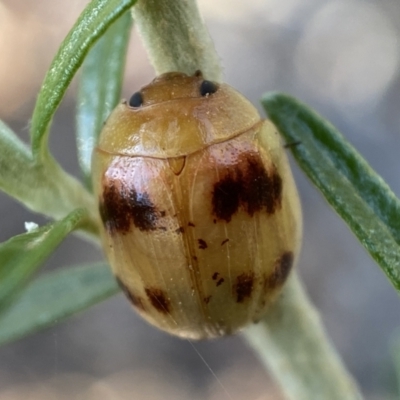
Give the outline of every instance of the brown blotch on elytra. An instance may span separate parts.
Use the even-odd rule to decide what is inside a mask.
[[[226,239],[221,242],[221,246],[225,244],[229,241],[229,238]]]
[[[119,287],[132,304],[135,307],[140,310],[145,311],[144,303],[142,298],[141,297],[136,295],[130,290],[128,288],[117,275],[115,278]]]
[[[175,230],[175,233],[179,234],[183,234],[184,232],[184,228],[183,227],[179,227],[179,228]]]
[[[234,214],[241,209],[251,216],[255,213],[264,210],[268,214],[272,214],[281,207],[282,199],[282,180],[274,165],[266,169],[259,155],[253,152],[241,154],[236,164],[228,168],[224,167],[219,169],[219,174],[222,178],[214,185],[212,196],[212,202],[213,214],[219,219],[229,222]]]
[[[216,285],[217,287],[221,285],[224,281],[224,278],[220,278],[217,282]]]
[[[102,197],[100,201],[99,209],[101,218],[106,229],[111,233],[118,233],[125,234],[129,232],[132,224],[142,231],[148,231],[156,229],[157,222],[160,215],[157,211],[155,206],[151,201],[147,193],[136,191],[134,187],[130,187],[124,182],[120,180],[104,179]]]
[[[203,300],[205,304],[208,304],[210,301],[212,297],[211,295],[206,297],[203,299]]]
[[[202,239],[198,239],[199,249],[206,249],[208,247],[206,241]]]
[[[191,222],[188,222],[188,226],[193,227],[195,227],[195,224]]]
[[[105,227],[109,232],[114,233],[116,232],[125,233],[129,232],[131,224],[131,219],[129,215],[129,208],[123,198],[121,198],[120,192],[113,182],[111,180],[104,185],[103,195],[99,202],[99,210],[100,216]]]
[[[250,272],[248,273],[244,273],[238,276],[236,280],[236,282],[234,286],[234,290],[236,294],[236,302],[241,303],[251,296],[253,290],[254,282],[254,273]]]
[[[219,274],[220,273],[216,272],[212,275],[212,279],[215,280],[218,278]]]
[[[154,308],[161,313],[167,314],[170,313],[170,302],[163,291],[161,289],[155,288],[147,288],[146,287],[145,292]]]
[[[289,251],[284,253],[279,257],[275,263],[273,272],[269,276],[265,278],[264,285],[265,290],[270,290],[282,286],[288,277],[293,266],[294,258],[293,252]]]

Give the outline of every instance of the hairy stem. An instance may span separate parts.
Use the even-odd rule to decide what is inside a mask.
[[[355,383],[347,371],[326,335],[317,311],[308,298],[296,273],[293,273],[286,285],[282,294],[266,315],[263,320],[244,331],[244,336],[255,351],[260,360],[272,373],[280,384],[288,399],[299,400],[316,400],[320,399],[329,400],[358,400],[363,398]]]
[[[139,0],[133,9],[133,17],[147,49],[150,60],[156,71],[157,75],[173,71],[180,71],[191,75],[197,70],[201,70],[206,78],[216,81],[221,81],[221,66],[211,38],[199,13],[196,1],[192,0]]]

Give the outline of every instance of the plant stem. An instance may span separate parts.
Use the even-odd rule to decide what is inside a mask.
[[[221,81],[221,66],[211,38],[199,13],[196,1],[192,0],[139,0],[133,9],[133,17],[144,42],[151,62],[155,69],[157,75],[173,71],[181,71],[191,76],[197,70],[201,70],[207,79]]]
[[[347,371],[325,333],[319,315],[307,296],[296,273],[293,273],[286,285],[283,292],[271,308],[263,320],[245,330],[243,334],[261,361],[272,373],[280,384],[288,399],[299,400],[357,400],[362,399],[362,396],[353,380]]]

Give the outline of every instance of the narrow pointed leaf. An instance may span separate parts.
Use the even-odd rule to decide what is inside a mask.
[[[263,105],[268,114],[288,143],[299,143],[290,147],[295,158],[301,167],[330,204],[343,219],[362,244],[382,269],[396,289],[400,291],[400,202],[384,181],[368,164],[362,157],[330,123],[299,101],[283,94],[271,93],[264,96],[262,100]]]
[[[47,274],[32,282],[7,311],[0,315],[0,344],[16,340],[26,335],[54,324],[105,299],[114,294],[119,290],[108,266],[104,264],[93,264],[82,266],[73,267]]]
[[[26,192],[28,188],[27,183],[30,179],[26,176],[26,172],[30,170],[31,166],[33,165],[31,153],[27,146],[23,143],[7,125],[0,121],[0,189],[12,196],[18,198],[22,198],[29,197]],[[29,182],[28,186],[30,187],[33,182]]]
[[[78,98],[77,121],[77,136],[78,158],[86,183],[90,188],[91,155],[101,129],[107,117],[120,100],[121,89],[124,71],[127,50],[132,22],[131,12],[127,12],[110,26],[105,34],[91,50],[83,63]]]
[[[47,135],[51,120],[69,84],[90,48],[94,43],[116,19],[126,12],[137,0],[92,0],[87,6],[63,42],[49,69],[44,81],[38,97],[32,119],[31,127],[32,147],[33,155],[36,161],[43,162],[46,160],[48,151],[47,144]]]
[[[53,160],[49,158],[46,166],[38,165],[33,162],[30,150],[15,134],[7,125],[0,121],[0,189],[9,195],[23,203],[27,208],[53,218],[60,219],[76,208],[88,208],[90,216],[82,227],[91,233],[97,234],[97,230],[94,200],[79,182],[68,174]]]
[[[80,222],[84,219],[86,212],[80,209],[73,212],[63,219],[39,228],[27,233],[16,236],[0,244],[0,309],[3,309],[17,293],[27,282],[31,276],[41,265],[69,233],[76,228]]]

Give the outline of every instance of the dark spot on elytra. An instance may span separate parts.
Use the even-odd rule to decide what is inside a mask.
[[[120,192],[115,186],[113,182],[110,182],[104,187],[103,196],[99,203],[99,208],[100,216],[106,229],[110,232],[113,233],[117,232],[126,233],[130,230],[131,220],[129,213],[129,209],[123,197],[121,197]]]
[[[269,214],[273,214],[281,205],[282,197],[282,180],[274,166],[267,171],[264,166],[260,157],[255,153],[246,153],[240,157],[235,165],[228,168],[221,168],[220,173],[222,177],[214,186],[212,197],[213,214],[219,219],[229,222],[234,214],[241,208],[252,217],[255,213],[264,210]]]
[[[156,224],[159,218],[159,214],[150,199],[147,193],[139,193],[132,187],[127,186],[123,181],[105,180],[103,194],[99,208],[101,218],[107,230],[112,233],[117,233],[125,234],[129,232],[132,223],[142,231],[147,231],[156,229]]]
[[[240,200],[241,182],[230,176],[227,176],[214,185],[214,190],[212,199],[213,207],[213,213],[220,219],[225,220],[228,222],[230,221],[232,216],[239,208]],[[215,218],[214,221],[215,224]]]
[[[196,262],[198,260],[197,256],[193,256],[193,258]]]
[[[208,304],[211,299],[212,296],[210,296],[212,295],[208,296],[203,299],[206,305],[207,304]]]
[[[242,303],[247,298],[251,296],[253,290],[254,280],[254,273],[250,272],[251,273],[244,273],[240,275],[237,277],[235,286],[236,300],[238,303]]]
[[[142,298],[132,293],[132,291],[128,289],[128,288],[122,281],[118,276],[115,276],[118,285],[125,295],[129,300],[132,304],[134,306],[139,309],[143,311],[145,310],[144,304]]]
[[[190,223],[189,221],[188,226],[192,227],[195,227],[195,224],[191,222]]]
[[[169,300],[161,289],[155,288],[146,288],[145,291],[151,303],[154,307],[155,309],[161,313],[168,314],[170,311],[170,302]]]
[[[198,239],[199,249],[206,249],[208,247],[206,242],[202,239]]]
[[[220,273],[216,272],[212,275],[212,279],[215,280],[218,278],[219,274]]]
[[[266,290],[271,289],[282,286],[288,277],[293,266],[294,256],[292,252],[288,251],[283,254],[275,263],[274,269],[272,273],[265,279],[264,285]]]
[[[175,233],[179,234],[183,234],[184,232],[184,228],[183,227],[179,227],[179,228],[175,230]]]
[[[166,211],[160,211],[160,215],[161,217],[165,217],[166,215]]]
[[[224,281],[224,278],[220,278],[216,284],[217,287],[221,285]]]
[[[129,198],[129,203],[131,207],[132,213],[133,221],[136,227],[143,231],[146,231],[155,229],[158,218],[155,207],[149,198],[147,193],[136,193],[135,190],[131,190]]]
[[[221,242],[221,246],[225,244],[229,241],[229,238],[226,239]]]

